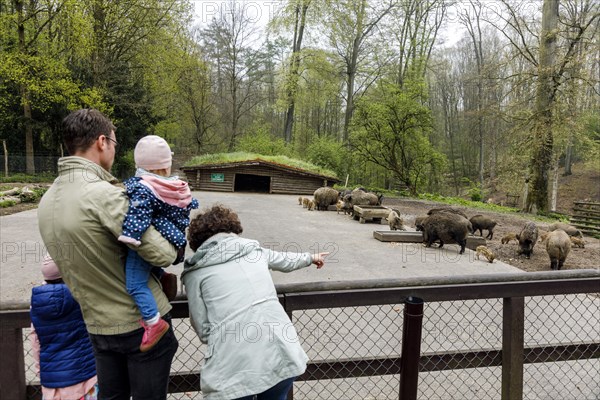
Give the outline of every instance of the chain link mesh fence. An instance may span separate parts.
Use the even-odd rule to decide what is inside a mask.
[[[45,154],[41,153],[34,156],[35,173],[40,173],[57,174],[57,162],[60,157],[53,154]],[[27,169],[26,166],[26,156],[23,154],[9,154],[8,159],[8,173],[10,174],[25,173]],[[3,154],[0,163],[0,173],[3,177],[6,173],[6,169],[4,156]]]
[[[585,400],[600,399],[600,359],[577,359],[569,361],[547,362],[547,358],[577,358],[582,349],[571,349],[564,344],[600,343],[600,296],[592,294],[585,295],[564,295],[533,297],[525,299],[524,347],[561,346],[555,350],[549,348],[545,351],[530,355],[530,364],[525,364],[523,376],[524,384],[524,399],[562,399]]]
[[[329,362],[344,365],[343,370],[331,371],[323,370],[317,365],[305,379],[294,384],[294,399],[312,400],[325,399],[398,399],[399,377],[395,368],[379,370],[379,376],[362,376],[369,368],[369,360],[393,359],[399,358],[402,345],[403,304],[386,304],[372,306],[346,307],[293,311],[292,318],[302,344],[312,363]],[[478,300],[434,302],[425,304],[423,324],[421,372],[419,376],[418,398],[432,400],[467,399],[497,399],[501,398],[502,360],[502,299],[482,299]],[[600,343],[600,298],[597,294],[529,297],[525,300],[525,334],[524,399],[589,400],[600,398],[600,359],[577,359],[582,347],[570,351],[571,345]],[[199,341],[187,318],[172,320],[180,345],[172,366],[172,374],[190,374],[178,382],[187,386],[195,381],[204,356],[205,348]],[[24,329],[26,377],[29,385],[39,383],[28,337],[30,329]],[[185,392],[180,385],[169,394],[169,400],[202,399],[201,392]],[[322,380],[321,376],[336,373],[346,377]],[[474,352],[490,355],[482,359],[466,357]],[[541,347],[547,350],[531,352],[526,351],[532,347]],[[565,356],[567,361],[550,361]]]
[[[352,307],[297,311],[293,313],[293,322],[303,346],[311,362],[345,360],[357,360],[400,356],[403,319],[403,304],[360,307]],[[354,378],[312,380],[313,376],[308,375],[307,381],[295,383],[294,399],[385,399],[398,397],[398,375],[385,375]],[[350,375],[362,375],[361,366],[350,366],[346,372]],[[324,373],[331,372],[324,369]]]
[[[445,399],[499,399],[501,395],[501,367],[486,367],[476,368],[476,361],[468,359],[459,353],[465,353],[484,350],[502,350],[502,299],[484,299],[482,300],[454,301],[425,304],[423,325],[422,354],[440,353],[445,354],[457,353],[451,357],[443,358],[432,366],[439,371],[420,372],[418,399],[440,400]],[[489,357],[489,361],[501,364],[501,354]],[[457,364],[462,365],[465,369],[448,369]]]

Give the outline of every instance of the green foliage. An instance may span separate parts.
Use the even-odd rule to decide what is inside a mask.
[[[21,189],[18,194],[18,196],[22,203],[37,203],[48,189],[49,188],[43,187],[34,187],[30,189],[32,190],[26,192]]]
[[[498,212],[517,212],[520,210],[517,208],[507,207],[494,204],[490,203],[483,203],[479,201],[466,200],[462,198],[444,196],[437,194],[424,193],[417,195],[419,199],[434,201],[442,203],[454,205],[458,205],[475,208]]]
[[[306,154],[307,159],[312,163],[319,166],[336,172],[341,175],[342,167],[342,160],[345,150],[342,144],[335,139],[324,137],[320,137],[310,143],[307,149]]]
[[[480,201],[482,200],[482,196],[481,189],[478,187],[471,187],[468,192],[471,201],[476,201],[474,202]]]
[[[444,196],[436,194],[423,193],[418,195],[418,199],[433,201],[445,204],[462,206],[477,209],[501,213],[517,213],[523,216],[524,219],[537,221],[546,223],[561,222],[568,222],[568,216],[557,213],[533,214],[524,214],[517,208],[502,206],[490,203],[483,203],[479,201],[471,201],[461,198]]]
[[[134,150],[129,150],[124,153],[115,157],[115,161],[112,167],[111,172],[114,176],[120,179],[125,179],[134,175],[135,173],[135,169]]]
[[[56,174],[45,172],[47,173],[39,173],[35,175],[31,175],[22,173],[12,174],[7,177],[3,175],[0,178],[0,182],[5,183],[11,182],[22,183],[49,183],[53,182],[56,177]]]
[[[336,174],[332,171],[325,169],[313,164],[304,161],[283,156],[268,156],[254,153],[240,152],[233,153],[221,153],[209,154],[201,156],[197,156],[186,162],[183,166],[197,166],[209,164],[230,163],[257,160],[261,160],[282,165],[285,166],[304,170],[330,177],[337,178]]]
[[[0,201],[0,208],[6,208],[11,207],[17,204],[16,201],[12,200],[4,200]]]
[[[468,178],[464,176],[461,180],[461,182],[469,187],[467,193],[471,201],[478,202],[478,201],[482,201],[482,193],[481,189],[478,185],[478,184],[472,181]]]
[[[260,125],[254,124],[249,131],[239,138],[235,147],[236,152],[256,153],[268,156],[273,156],[282,155],[289,156],[292,150],[286,145],[283,139],[274,137],[270,134],[268,126],[262,124]]]
[[[429,140],[429,134],[432,129],[431,111],[424,103],[423,88],[420,83],[405,83],[402,89],[392,84],[381,84],[373,95],[367,96],[357,103],[353,121],[353,129],[350,140],[351,146],[359,157],[387,169],[400,182],[406,185],[412,193],[416,194],[421,186],[440,178],[436,176],[442,173],[446,164],[445,156],[434,149]]]
[[[590,112],[582,117],[582,134],[578,136],[577,140],[575,144],[577,153],[581,155],[584,160],[597,161],[600,157],[600,117],[597,112]]]

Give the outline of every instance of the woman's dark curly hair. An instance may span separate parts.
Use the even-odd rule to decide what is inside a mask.
[[[238,215],[231,209],[219,204],[216,204],[200,213],[196,215],[189,225],[188,239],[190,247],[194,252],[210,237],[218,233],[231,233],[240,234],[243,230]]]

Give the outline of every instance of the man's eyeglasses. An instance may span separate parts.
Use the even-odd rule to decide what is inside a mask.
[[[114,143],[114,147],[116,148],[119,144],[116,140],[110,137],[105,135],[105,138],[109,140]]]

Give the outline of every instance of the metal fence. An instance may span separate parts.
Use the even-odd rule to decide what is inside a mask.
[[[23,154],[9,154],[7,160],[3,157],[0,163],[0,174],[5,175],[6,169],[5,160],[7,163],[9,174],[26,173],[26,156]],[[38,154],[34,157],[35,173],[42,173],[57,174],[57,163],[59,156],[52,154]]]
[[[399,398],[440,399],[563,399],[590,400],[600,397],[600,270],[476,276],[447,279],[422,279],[278,285],[278,290],[282,304],[291,317],[302,344],[311,360],[306,372],[294,385],[293,399],[395,399]],[[0,314],[2,333],[0,392],[7,390],[7,383],[27,386],[27,394],[20,398],[39,399],[39,388],[27,338],[28,304],[21,304],[18,311],[7,310],[8,304]],[[201,399],[198,373],[205,350],[190,326],[186,300],[173,302],[174,326],[180,345],[172,369],[169,399]],[[422,315],[406,313],[406,299],[423,300]],[[415,354],[418,367],[409,370],[403,362],[411,353]],[[10,375],[6,365],[16,366],[20,373]],[[407,334],[407,326],[418,326],[417,330]],[[418,385],[410,389],[411,373]]]

